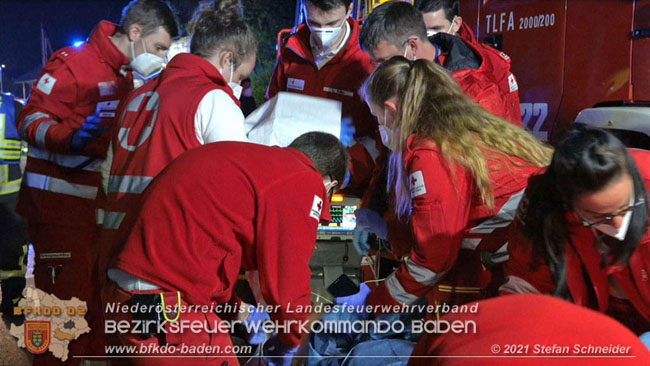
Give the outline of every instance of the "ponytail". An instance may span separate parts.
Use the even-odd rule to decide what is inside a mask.
[[[443,157],[448,161],[451,169],[454,163],[464,167],[472,176],[481,195],[483,203],[490,208],[494,208],[494,192],[484,153],[498,152],[502,157],[498,158],[513,163],[512,157],[516,157],[531,165],[539,167],[545,166],[549,163],[552,150],[542,144],[528,132],[490,113],[466,96],[455,81],[445,69],[427,60],[410,61],[398,56],[380,65],[364,83],[360,92],[365,101],[379,107],[392,98],[398,98],[400,103],[397,117],[394,125],[399,127],[399,139],[390,147],[393,151],[389,163],[389,186],[395,186],[395,205],[397,216],[403,219],[408,215],[412,205],[406,169],[402,156],[407,147],[407,140],[412,135],[432,141],[439,149]]]

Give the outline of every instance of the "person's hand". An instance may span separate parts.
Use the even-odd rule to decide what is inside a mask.
[[[353,244],[355,248],[360,255],[368,255],[370,247],[369,240],[369,234],[375,234],[378,239],[388,240],[388,231],[386,222],[376,211],[368,209],[359,209],[355,211],[356,223],[353,239]]]
[[[108,126],[103,125],[99,115],[101,111],[98,105],[95,114],[86,118],[86,122],[80,127],[82,128],[78,130],[72,135],[71,142],[71,151],[76,152],[80,152],[89,143],[97,138],[108,129]]]
[[[353,244],[356,251],[361,255],[368,255],[371,247],[368,240],[369,236],[369,231],[367,227],[357,224],[354,231],[353,236]]]
[[[293,358],[297,352],[298,346],[294,348],[290,348],[286,346],[279,340],[278,336],[274,336],[264,343],[262,347],[261,355],[252,357],[246,364],[246,366],[291,366]]]
[[[247,335],[246,338],[247,342],[251,345],[257,345],[263,343],[266,338],[266,335],[263,329],[263,324],[266,322],[271,320],[269,314],[265,311],[257,309],[254,305],[249,305],[249,315],[243,323],[245,327]]]
[[[366,303],[368,297],[372,291],[365,283],[361,283],[359,291],[355,294],[343,297],[338,297],[334,299],[335,304],[340,305],[349,306],[353,307],[355,312],[362,318],[368,318],[369,315],[366,310]]]
[[[341,126],[340,139],[344,146],[348,147],[352,145],[354,141],[354,135],[356,131],[352,119],[348,117],[341,119]]]

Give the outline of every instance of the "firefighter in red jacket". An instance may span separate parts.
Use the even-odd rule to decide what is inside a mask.
[[[108,185],[106,209],[100,243],[107,254],[102,257],[107,260],[121,247],[130,231],[130,227],[121,223],[138,212],[141,195],[150,182],[173,160],[187,150],[215,141],[247,141],[244,129],[244,119],[238,98],[241,87],[239,83],[249,75],[255,66],[256,54],[256,44],[252,31],[240,18],[238,0],[221,0],[216,7],[200,7],[194,15],[194,31],[189,53],[182,53],[174,57],[156,82],[151,82],[131,93],[121,104],[117,114],[119,118],[112,133],[113,158]],[[102,261],[101,270],[105,270],[105,261]]]
[[[650,186],[650,153],[642,150],[627,150],[621,142],[609,133],[598,129],[577,129],[557,145],[553,160],[548,170],[532,177],[526,195],[518,211],[517,219],[510,236],[508,250],[510,254],[505,270],[508,281],[500,289],[507,293],[548,293],[568,299],[579,305],[594,309],[612,316],[638,334],[650,331],[650,234],[648,230],[648,198],[647,191]]]
[[[350,187],[359,194],[367,187],[369,179],[381,146],[377,132],[377,124],[358,94],[358,89],[374,68],[369,57],[359,48],[358,37],[360,28],[356,21],[350,17],[353,7],[352,0],[303,0],[306,23],[298,27],[295,33],[286,40],[281,47],[277,62],[267,92],[266,98],[273,98],[278,92],[283,91],[336,100],[342,102],[342,117],[345,121],[351,119],[354,129],[354,136],[347,136],[352,131],[343,125],[341,138],[346,145],[352,145],[352,137],[358,144],[351,147],[350,152],[352,160]]]
[[[310,304],[310,270],[308,265],[314,249],[318,222],[329,219],[329,195],[345,177],[349,161],[346,149],[335,136],[319,132],[311,132],[298,137],[287,149],[239,142],[222,142],[210,144],[189,151],[174,161],[150,186],[132,231],[121,253],[109,271],[110,284],[104,291],[106,304],[125,303],[141,293],[163,293],[165,304],[175,304],[179,296],[183,304],[209,307],[228,303],[240,270],[258,271],[263,301],[275,310],[269,312],[273,321],[290,325],[264,344],[264,356],[275,356],[271,364],[289,364],[300,340],[299,322],[307,319],[309,313],[297,309]],[[174,332],[172,321],[164,326],[170,331],[161,337],[144,337],[127,333],[118,334],[122,344],[164,344],[177,347],[180,341],[186,346],[219,345],[222,351],[209,351],[210,363],[221,365],[224,360],[233,365],[238,364],[234,353],[226,348],[231,342],[229,333],[215,330],[221,319],[213,309],[197,313],[163,314],[161,318],[179,317],[176,321],[208,320],[209,328],[217,333],[184,331],[182,335]],[[149,360],[137,358],[132,362],[144,365],[178,365],[178,358]],[[175,356],[194,356],[179,348]],[[119,320],[121,314],[110,313],[106,319]],[[208,364],[205,360],[195,359],[192,364]]]
[[[489,274],[483,270],[480,252],[497,253],[505,250],[507,228],[531,173],[548,162],[551,152],[527,132],[491,114],[465,96],[457,85],[444,69],[426,60],[408,61],[400,56],[381,64],[361,88],[363,96],[386,133],[385,142],[392,152],[388,169],[388,182],[394,196],[394,211],[401,222],[409,222],[412,237],[402,238],[389,234],[392,252],[403,259],[402,265],[370,294],[367,301],[371,306],[410,304],[427,295],[431,304],[443,302],[458,304],[486,296]],[[356,298],[350,302],[365,302]],[[375,306],[375,313],[383,311]],[[356,297],[364,297],[361,291]]]
[[[91,328],[102,329],[102,324],[93,324],[94,304],[98,304],[97,285],[92,279],[97,255],[97,230],[95,220],[96,211],[103,203],[100,168],[106,153],[108,142],[99,136],[110,126],[119,102],[133,87],[132,69],[144,76],[161,68],[161,58],[178,30],[170,7],[163,2],[151,0],[132,1],[125,9],[120,26],[104,21],[97,26],[87,42],[79,47],[69,47],[56,52],[45,66],[20,117],[19,127],[22,138],[30,143],[27,164],[16,210],[27,219],[31,239],[35,248],[35,286],[64,300],[75,296],[88,302]],[[90,336],[82,336],[82,340],[71,343],[70,354],[90,354],[86,347]],[[49,364],[57,362],[50,354],[35,355],[35,364],[42,358]],[[71,357],[72,363],[79,363],[80,359]],[[88,279],[80,283],[79,278]]]
[[[414,349],[408,366],[461,366],[477,364],[489,366],[607,366],[612,365],[633,366],[650,364],[650,353],[644,344],[631,332],[613,319],[598,313],[549,296],[531,295],[513,295],[478,302],[476,313],[469,312],[450,314],[442,318],[438,329],[444,329],[445,324],[455,324],[454,328],[464,330],[424,334]],[[468,361],[467,355],[477,358],[476,364]]]
[[[508,55],[476,40],[475,35],[459,14],[459,0],[415,0],[414,7],[422,13],[427,30],[427,36],[431,38],[438,33],[445,33],[458,36],[472,46],[473,50],[479,54],[483,62],[480,69],[490,74],[501,90],[507,102],[504,118],[517,123],[521,125],[522,121],[520,109],[520,103],[518,91],[518,84],[515,76],[511,71],[511,60]]]
[[[428,40],[427,31],[421,13],[408,3],[399,1],[393,1],[378,6],[368,17],[360,34],[360,42],[362,47],[374,61],[381,63],[397,55],[412,60],[423,58],[440,64],[450,72],[465,94],[492,113],[509,121],[518,126],[522,125],[519,105],[514,105],[508,100],[508,96],[495,78],[493,72],[494,64],[491,59],[483,56],[482,46],[445,33],[437,33]]]

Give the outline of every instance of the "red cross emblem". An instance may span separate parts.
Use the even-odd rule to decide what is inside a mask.
[[[412,177],[411,180],[413,186],[415,186],[415,185],[417,181],[418,180],[414,177]]]
[[[322,201],[318,203],[317,206],[319,211],[323,210],[322,209]]]

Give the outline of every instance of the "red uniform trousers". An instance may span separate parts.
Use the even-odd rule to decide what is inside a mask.
[[[68,358],[64,363],[49,352],[34,355],[33,365],[79,365],[83,359],[75,356],[99,356],[104,354],[103,315],[99,294],[98,272],[96,266],[99,252],[96,244],[98,236],[98,230],[89,230],[85,228],[73,227],[66,227],[56,224],[49,224],[29,223],[29,232],[35,251],[34,281],[37,288],[62,300],[69,300],[76,297],[87,303],[87,312],[85,318],[91,331],[70,342],[68,346],[69,353]]]

